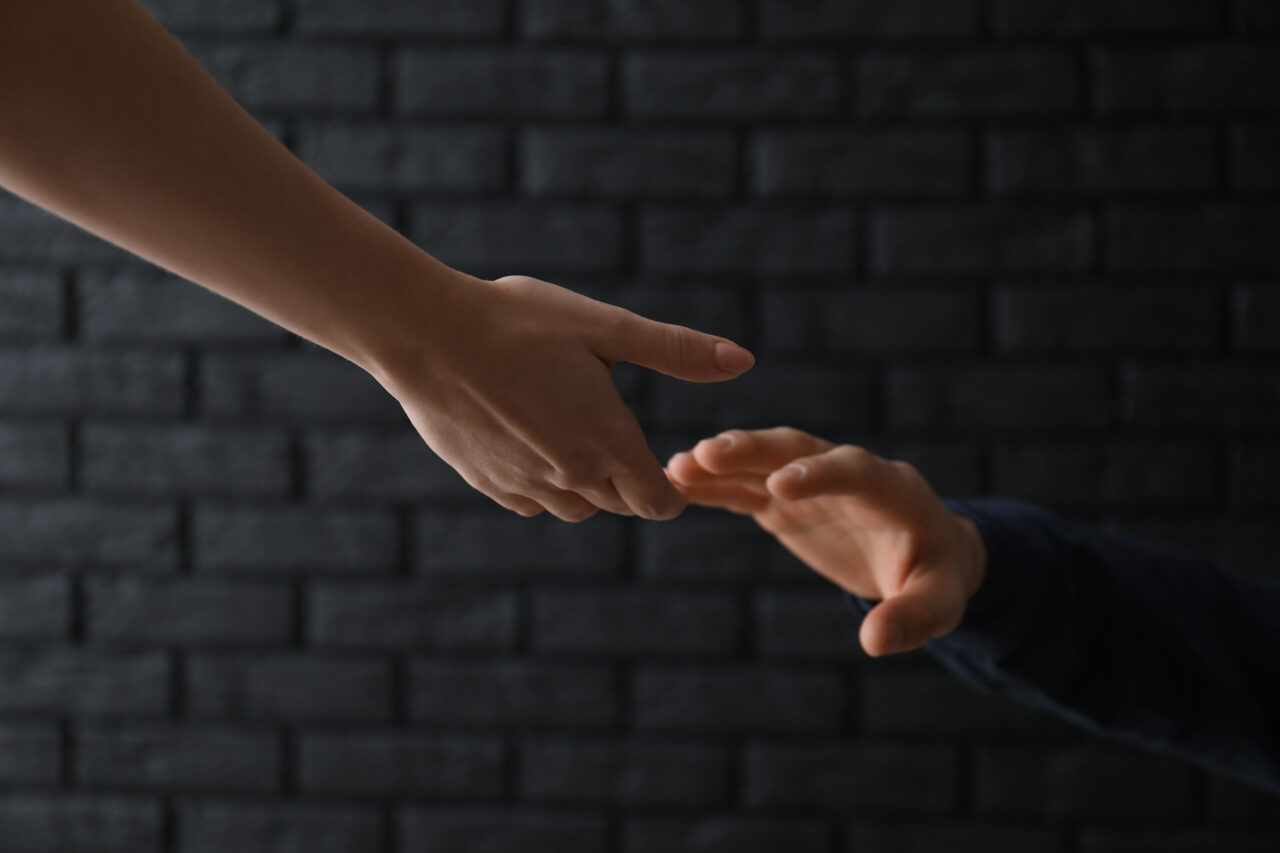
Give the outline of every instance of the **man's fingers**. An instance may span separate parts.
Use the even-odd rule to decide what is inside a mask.
[[[766,484],[771,493],[787,499],[800,499],[823,495],[854,495],[863,494],[869,497],[882,497],[890,484],[888,480],[892,475],[892,464],[862,448],[850,445],[842,445],[816,455],[792,459],[769,475]]]
[[[833,447],[832,443],[791,427],[778,427],[770,429],[750,431],[742,430],[731,430],[698,443],[692,451],[695,460],[705,469],[717,474],[746,473],[768,474],[797,458],[821,453]]]
[[[768,495],[737,485],[714,483],[707,483],[688,486],[688,496],[691,503],[706,507],[726,510],[745,515],[752,515],[763,510],[771,500]]]
[[[636,515],[651,520],[669,520],[679,515],[688,503],[687,496],[667,479],[664,469],[650,456],[647,461],[640,460],[626,469],[617,471],[612,475],[611,480],[618,493]]]
[[[635,512],[620,495],[611,480],[606,480],[596,486],[574,489],[579,495],[594,505],[608,512],[623,516],[634,516]]]
[[[740,474],[715,474],[700,466],[691,453],[683,452],[674,455],[668,463],[667,470],[669,478],[679,485],[686,487],[703,484],[720,485],[740,485],[765,496],[769,495],[765,486],[765,475],[752,473]]]
[[[548,490],[537,494],[536,501],[558,518],[564,521],[573,523],[583,521],[595,515],[599,511],[597,506],[576,493],[562,490]]]
[[[714,382],[735,378],[754,365],[754,358],[749,351],[725,339],[681,326],[653,321],[625,311],[618,322],[609,326],[609,338],[595,343],[597,354],[611,362],[622,361],[633,363],[684,380],[698,382]]]
[[[956,584],[955,577],[940,571],[916,570],[910,577],[900,593],[886,599],[872,609],[863,621],[860,631],[860,641],[865,651],[873,657],[909,651],[920,647],[933,638],[949,632],[958,625],[963,614],[965,597]]]

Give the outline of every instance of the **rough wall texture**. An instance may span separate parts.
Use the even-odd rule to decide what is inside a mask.
[[[1061,723],[971,693],[922,656],[868,662],[840,600],[740,519],[693,511],[664,526],[601,518],[576,526],[510,517],[475,496],[424,448],[393,401],[355,368],[188,284],[166,277],[14,199],[0,197],[0,850],[217,853],[506,853],[903,853],[907,851],[1275,851],[1280,845],[1280,803],[1224,779],[1079,734]],[[1206,550],[1245,570],[1277,573],[1280,499],[1280,12],[1267,0],[148,0],[148,4],[246,106],[323,175],[442,259],[480,275],[532,273],[659,317],[732,336],[757,350],[759,368],[735,384],[693,387],[625,368],[618,376],[662,456],[718,428],[790,423],[916,461],[944,493],[1013,495]]]

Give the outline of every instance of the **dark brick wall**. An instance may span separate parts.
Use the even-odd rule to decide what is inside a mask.
[[[840,600],[741,519],[694,511],[667,525],[600,518],[576,527],[506,515],[476,496],[424,448],[393,401],[352,366],[191,285],[174,280],[10,197],[0,198],[0,848],[7,853],[390,853],[551,850],[567,853],[778,853],[1270,851],[1280,848],[1280,803],[1196,769],[1084,736],[1057,721],[972,693],[920,655],[871,663]],[[1280,13],[1260,0],[147,0],[231,91],[321,174],[443,259],[481,275],[532,273],[659,317],[736,337],[757,351],[760,367],[735,384],[694,387],[624,367],[618,377],[662,456],[718,428],[790,423],[916,461],[948,495],[1007,494],[1203,549],[1246,570],[1276,575],[1280,501]]]

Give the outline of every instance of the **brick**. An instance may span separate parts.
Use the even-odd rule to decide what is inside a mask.
[[[505,135],[501,129],[473,126],[435,127],[395,124],[375,125],[348,123],[304,124],[299,132],[298,155],[319,174],[335,186],[356,191],[410,193],[480,192],[503,190],[506,186]],[[360,9],[364,7],[341,4],[342,8]],[[469,4],[457,8],[471,8]]]
[[[559,853],[596,853],[606,848],[605,822],[602,817],[571,814],[545,814],[493,809],[448,811],[413,809],[404,812],[401,821],[402,842],[406,851],[448,850],[452,853],[484,853],[513,850],[553,850]]]
[[[1207,205],[1164,205],[1158,208],[1128,206],[1117,209],[1109,219],[1110,267],[1119,272],[1196,272],[1220,275],[1230,272],[1280,272],[1280,243],[1274,239],[1276,224],[1280,219],[1280,205],[1240,205],[1216,203]]]
[[[71,794],[43,795],[8,793],[0,802],[0,834],[8,853],[160,853],[162,817],[159,803],[141,798]]]
[[[1191,810],[1194,797],[1193,771],[1185,765],[1140,753],[1090,747],[1056,751],[981,747],[976,758],[974,791],[977,810],[989,814],[1034,814],[1062,818],[1082,818],[1175,819]]]
[[[194,56],[235,99],[248,109],[258,111],[371,113],[378,106],[381,71],[376,49],[287,41],[188,44]]]
[[[812,52],[766,53],[731,51],[715,54],[686,52],[638,53],[624,57],[622,69],[623,103],[629,115],[648,118],[748,119],[816,117],[834,114],[839,105],[841,88],[840,69],[834,57]]]
[[[29,341],[46,340],[58,337],[63,330],[63,288],[59,276],[52,271],[6,267],[0,267],[0,341]]]
[[[821,746],[756,746],[748,749],[745,759],[746,802],[753,808],[780,808],[829,809],[843,814],[944,814],[954,808],[957,788],[957,763],[951,747],[922,745],[835,743]]]
[[[273,802],[265,803],[181,802],[177,812],[178,840],[181,853],[222,853],[232,850],[248,853],[365,853],[383,848],[383,822],[378,810],[331,803],[322,804]]]
[[[759,314],[764,344],[768,349],[785,353],[949,353],[976,352],[981,348],[986,324],[984,299],[973,289],[940,286],[904,287],[890,289],[868,288],[834,291],[807,291],[791,288],[765,291],[761,296]]]
[[[305,571],[364,572],[389,570],[395,566],[399,549],[396,519],[391,513],[359,509],[344,510],[303,507],[200,505],[194,512],[194,565],[199,570],[222,571]]]
[[[559,273],[612,270],[619,265],[622,249],[622,227],[617,211],[599,204],[565,202],[543,203],[466,201],[450,203],[425,203],[412,206],[410,232],[413,241],[452,266],[496,275],[545,270]]]
[[[200,32],[222,33],[270,33],[276,30],[283,18],[281,6],[276,0],[141,0],[148,11],[170,30],[179,33]]]
[[[1081,88],[1075,65],[1067,52],[1053,48],[1002,47],[977,50],[955,50],[939,52],[873,50],[863,55],[857,67],[859,91],[858,109],[863,115],[879,117],[1003,117],[1065,114],[1073,112],[1081,101]]]
[[[1248,34],[1272,34],[1280,31],[1280,12],[1275,5],[1268,0],[1236,0],[1233,11],[1237,29]]]
[[[764,197],[811,196],[918,196],[927,197],[960,195],[970,187],[971,146],[968,135],[959,130],[924,130],[912,128],[846,131],[785,130],[761,132],[755,139],[750,159],[752,189]]]
[[[60,489],[67,485],[70,469],[70,442],[66,427],[57,421],[36,422],[0,422],[0,488],[7,490],[40,489]]]
[[[1247,284],[1238,288],[1233,295],[1233,336],[1240,349],[1250,351],[1280,351],[1280,287],[1264,284]]]
[[[463,4],[453,3],[446,0],[379,0],[357,4],[348,3],[343,0],[298,0],[295,11],[295,24],[299,31],[307,34],[370,35],[401,37],[412,35],[474,37],[500,36],[505,28],[506,2],[502,0],[476,0]]]
[[[1258,82],[1280,77],[1280,51],[1273,46],[1222,43],[1172,48],[1124,48],[1102,49],[1095,54],[1095,97],[1099,111],[1104,114],[1141,113],[1185,114],[1262,112],[1280,109],[1280,90]]]
[[[1079,208],[1021,204],[983,204],[924,208],[883,208],[871,214],[871,265],[875,272],[898,274],[972,273],[1069,273],[1086,271],[1094,256],[1093,225],[1088,215]]]
[[[72,498],[45,499],[0,500],[0,559],[64,566],[162,570],[172,568],[177,560],[177,514],[173,507],[147,504],[131,506]]]
[[[702,207],[662,207],[643,210],[640,223],[641,265],[650,272],[671,273],[756,275],[764,274],[797,275],[843,274],[852,271],[855,220],[849,210],[837,207],[816,210],[789,205],[737,205],[710,210]]]
[[[986,695],[961,682],[950,673],[933,668],[924,671],[874,666],[861,670],[858,715],[860,730],[877,735],[937,735],[1034,733],[1044,740],[1056,733],[1074,733],[1055,718],[1000,697]]]
[[[758,655],[765,658],[790,659],[824,659],[858,661],[865,659],[858,637],[859,622],[850,611],[839,591],[832,587],[816,591],[804,590],[757,590],[753,595],[754,635]]]
[[[130,256],[125,251],[38,207],[0,189],[0,256],[6,263],[26,261],[44,261],[58,264],[75,263],[119,263],[127,261]]]
[[[463,798],[496,799],[502,794],[505,751],[499,738],[451,735],[442,737],[397,732],[325,733],[302,733],[299,739],[299,784],[303,791],[318,793],[429,797],[434,800]]]
[[[285,495],[290,483],[288,443],[284,431],[264,429],[182,424],[149,425],[101,424],[87,424],[80,435],[81,479],[86,491],[112,494]]]
[[[458,575],[487,581],[497,575],[563,575],[583,577],[615,577],[621,569],[624,552],[624,529],[620,518],[600,516],[579,524],[567,525],[552,518],[526,519],[488,511],[483,513],[456,513],[422,512],[414,520],[414,567],[417,572],[431,576]]]
[[[404,583],[364,584],[317,584],[312,587],[307,614],[307,635],[318,646],[387,648],[392,650],[415,649],[442,650],[509,650],[516,644],[517,600],[513,593],[490,588],[474,592],[409,585]]]
[[[286,585],[275,583],[234,582],[184,578],[162,579],[119,577],[115,578],[91,578],[86,582],[85,631],[91,641],[195,644],[218,643],[286,643],[291,635],[291,597]]]
[[[543,738],[526,743],[520,753],[520,796],[531,802],[639,806],[673,806],[706,808],[724,804],[728,795],[728,755],[725,749],[713,746],[660,742],[589,739]]]
[[[733,652],[740,643],[742,620],[735,596],[719,593],[679,592],[636,588],[594,590],[538,591],[533,598],[532,646],[537,651],[594,654],[649,655],[721,655]]]
[[[742,4],[736,0],[707,0],[694,4],[673,0],[525,0],[520,15],[522,35],[541,40],[581,40],[594,44],[604,40],[662,40],[715,41],[738,38],[744,31],[744,15]]]
[[[71,599],[67,582],[64,578],[50,575],[38,575],[29,577],[7,577],[0,580],[0,640],[50,640],[69,639],[71,619]]]
[[[198,386],[201,392],[200,412],[215,419],[298,421],[310,424],[316,421],[403,424],[406,419],[403,409],[371,376],[353,364],[330,353],[266,353],[259,355],[206,355],[201,361]]]
[[[414,501],[425,499],[466,499],[475,493],[454,469],[433,453],[420,435],[409,429],[390,430],[380,429],[346,428],[310,430],[304,435],[303,446],[308,494],[313,499],[325,500]]]
[[[938,0],[871,0],[867,2],[849,3],[838,0],[761,0],[759,26],[762,37],[768,40],[822,39],[827,40],[869,38],[873,39],[955,37],[973,36],[977,33],[979,15],[976,0],[945,2]]]
[[[1142,364],[1128,366],[1123,375],[1127,421],[1139,426],[1220,428],[1233,426],[1259,429],[1280,425],[1280,396],[1272,369],[1240,364],[1195,364],[1184,367]]]
[[[629,853],[773,853],[784,850],[794,853],[827,853],[829,832],[826,826],[816,821],[751,817],[707,817],[693,819],[645,818],[630,820],[624,827],[625,850]]]
[[[0,784],[18,786],[56,786],[60,780],[62,763],[60,737],[56,725],[52,723],[28,723],[14,722],[0,725]],[[0,803],[0,815],[4,815],[4,806]],[[0,817],[0,826],[4,819]]]
[[[733,428],[763,428],[776,426],[779,420],[778,400],[788,400],[786,423],[820,432],[867,426],[873,419],[870,377],[864,369],[823,367],[758,367],[733,382],[716,385],[695,385],[664,379],[659,382],[654,407],[659,424],[709,431]]]
[[[152,716],[163,714],[168,702],[169,662],[159,651],[103,651],[57,646],[20,650],[0,650],[0,711],[33,714],[126,714]]]
[[[95,350],[65,346],[37,344],[18,350],[0,350],[0,410],[24,414],[42,414],[177,415],[182,407],[182,363],[179,353],[162,350]]]
[[[1232,501],[1240,505],[1259,507],[1280,506],[1280,494],[1275,485],[1280,479],[1280,446],[1249,443],[1236,449],[1232,456]]]
[[[1266,853],[1275,849],[1277,838],[1275,831],[1226,831],[1219,829],[1189,829],[1150,831],[1139,832],[1131,829],[1111,829],[1089,828],[1082,832],[1078,849],[1083,853]]]
[[[165,791],[218,791],[270,792],[278,784],[280,752],[276,734],[270,732],[188,727],[103,727],[99,725],[80,729],[75,736],[75,775],[80,784],[91,789]]]
[[[95,342],[212,343],[276,343],[286,339],[281,328],[217,293],[154,268],[140,268],[136,266],[88,272],[82,278],[77,291],[77,327],[84,340]]]
[[[643,730],[672,732],[795,733],[829,732],[839,728],[847,699],[842,681],[835,670],[789,666],[766,665],[709,667],[647,665],[637,669],[634,688],[636,725]]]
[[[627,198],[644,197],[725,197],[732,191],[736,177],[736,144],[732,134],[724,131],[696,131],[644,130],[629,127],[625,129],[599,128],[538,128],[527,130],[520,143],[522,187],[528,194],[539,197],[560,195]],[[682,4],[682,8],[696,9],[701,6]]]
[[[1216,4],[1197,0],[1161,0],[1118,4],[1099,0],[997,0],[993,15],[994,29],[1003,34],[1026,35],[1112,35],[1129,34],[1147,36],[1162,34],[1188,33],[1200,37],[1221,29],[1221,11]]]
[[[471,49],[402,49],[397,53],[395,68],[395,105],[400,114],[423,115],[538,117],[596,117],[604,115],[608,100],[606,60],[599,54],[564,51],[479,48]]]
[[[618,713],[614,679],[608,666],[549,663],[525,659],[488,660],[481,662],[424,658],[409,664],[408,702],[410,718],[420,724],[484,728],[488,730],[499,727],[538,728],[597,729],[611,725]]]
[[[1085,283],[1077,284],[1027,287],[1009,286],[1000,288],[995,301],[995,333],[999,347],[1008,352],[1065,352],[1208,351],[1218,347],[1222,323],[1221,298],[1215,287],[1203,286],[1192,288],[1163,286],[1137,287]]]
[[[1021,853],[1030,849],[1047,853],[1064,853],[1069,849],[1061,830],[1051,827],[958,823],[924,827],[900,823],[858,825],[850,829],[848,850],[860,853],[914,853],[918,851],[945,850],[949,853]]]
[[[1231,171],[1234,188],[1243,193],[1268,192],[1280,189],[1280,167],[1273,154],[1280,146],[1280,128],[1265,126],[1246,126],[1235,130],[1231,139]]]
[[[326,657],[285,653],[259,655],[200,655],[190,657],[184,675],[184,686],[189,712],[193,718],[330,721],[338,722],[383,721],[389,717],[391,698],[390,668],[388,662],[362,658]]]
[[[1217,155],[1213,132],[1203,128],[1163,128],[1140,126],[1117,130],[1088,127],[995,131],[985,152],[991,189],[1001,195],[1057,195],[1111,193],[1175,194],[1213,191],[1217,182]]]
[[[813,573],[788,556],[772,537],[762,531],[751,520],[693,507],[676,520],[659,525],[645,525],[640,528],[637,548],[639,571],[646,580],[713,581],[718,584],[753,584],[762,581],[812,581]]]
[[[1202,506],[1212,501],[1217,493],[1220,467],[1216,448],[1209,445],[1175,441],[1084,442],[1004,446],[996,451],[994,490],[1001,495],[1055,506],[1091,509],[1098,507],[1173,507]]]
[[[1097,428],[1112,422],[1112,398],[1109,375],[1102,368],[1008,363],[939,367],[891,367],[887,380],[888,423],[898,429],[1002,428],[1007,429]]]
[[[937,494],[957,498],[982,495],[990,491],[986,484],[986,464],[983,453],[969,442],[958,443],[925,439],[898,441],[890,445],[882,455],[910,463],[922,473]]]

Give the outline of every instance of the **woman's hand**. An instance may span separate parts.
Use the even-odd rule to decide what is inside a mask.
[[[946,508],[920,474],[907,463],[885,460],[859,447],[832,443],[786,426],[762,431],[730,431],[699,443],[689,452],[678,453],[669,461],[668,476],[688,492],[691,502],[748,515],[811,568],[856,596],[880,601],[863,622],[859,640],[872,657],[911,650],[956,628],[985,574],[985,548],[976,526]]]
[[[568,522],[586,519],[600,509],[652,519],[668,519],[680,514],[687,502],[683,493],[670,483],[650,451],[636,419],[623,402],[613,382],[610,368],[624,360],[692,382],[731,380],[754,364],[751,354],[729,341],[679,326],[656,322],[537,279],[514,275],[491,283],[473,278],[451,288],[434,290],[415,334],[399,335],[403,343],[394,356],[384,357],[374,375],[396,397],[427,444],[476,488],[503,506],[528,517],[545,510]]]

